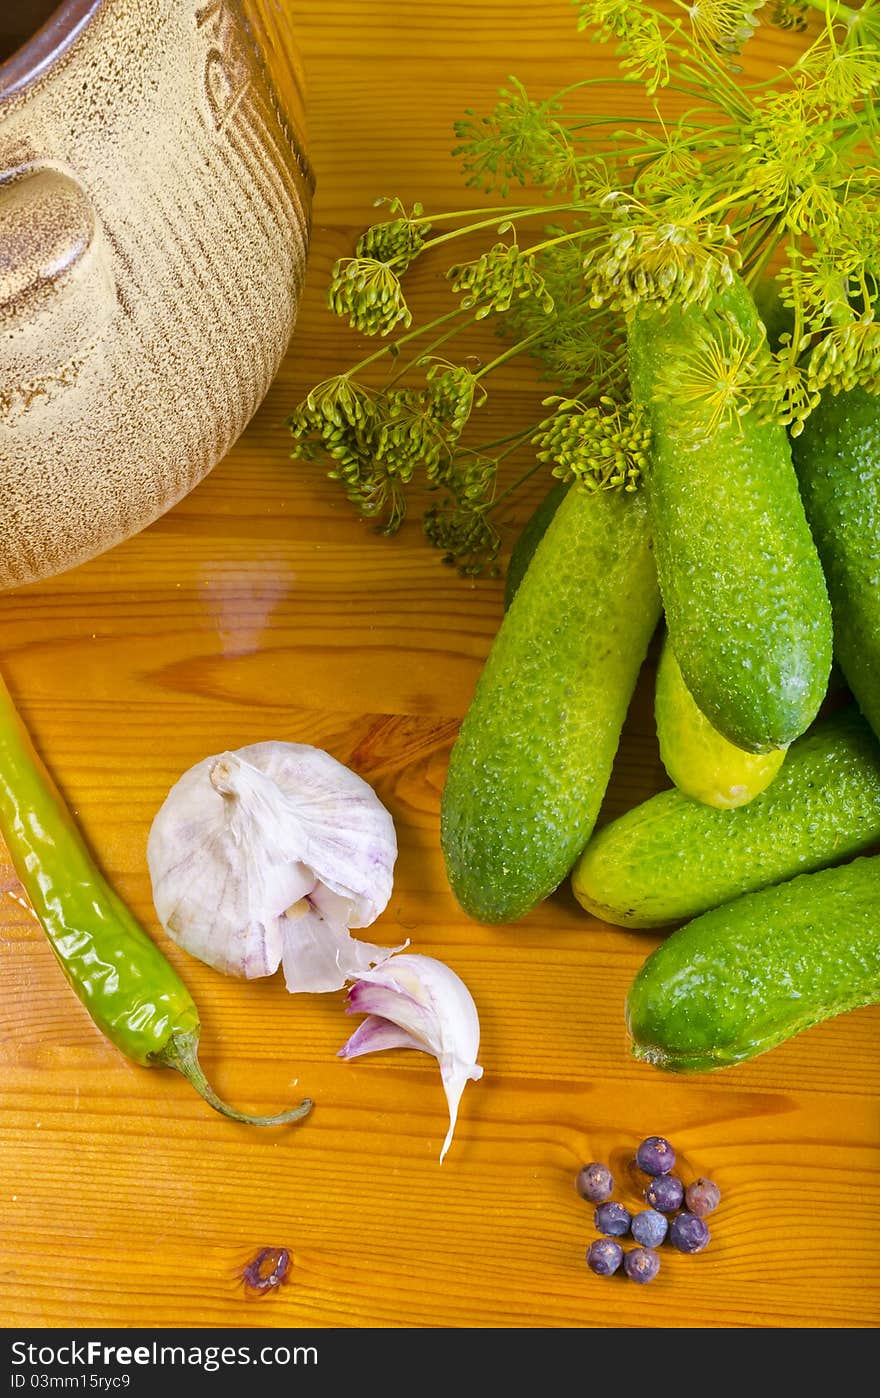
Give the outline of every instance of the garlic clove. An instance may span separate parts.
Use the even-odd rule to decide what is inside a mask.
[[[437,1056],[443,1051],[440,1045],[436,1016],[431,1009],[400,988],[393,980],[378,982],[372,974],[365,974],[349,990],[347,999],[346,1012],[350,1014],[363,1013],[392,1022],[418,1041],[419,1048]]]
[[[377,1015],[369,1015],[360,1025],[337,1056],[349,1059],[378,1051],[394,1048],[408,1048],[422,1050],[424,1045],[415,1037],[399,1026]]]
[[[459,1107],[465,1086],[469,1080],[477,1081],[483,1076],[483,1069],[477,1065],[466,1065],[455,1059],[441,1061],[441,1076],[449,1111],[449,1125],[440,1154],[439,1161],[442,1164],[452,1142],[457,1121]]]
[[[303,843],[299,856],[316,874],[327,893],[336,893],[347,905],[349,927],[368,927],[383,911],[391,895],[397,847],[393,820],[369,784],[324,751],[303,745],[274,743],[255,745],[254,750],[242,749],[242,756],[258,749],[272,749],[266,756],[265,774],[282,789],[291,793],[299,825],[298,837]]]
[[[421,955],[401,953],[391,957],[378,968],[364,972],[349,990],[348,1013],[366,1013],[368,1017],[342,1048],[338,1056],[349,1059],[391,1047],[412,1047],[430,1053],[438,1059],[449,1112],[449,1126],[440,1155],[441,1164],[453,1139],[461,1097],[467,1082],[481,1079],[484,1070],[476,1063],[480,1037],[479,1017],[471,994],[458,975],[438,960]]]
[[[340,989],[346,982],[369,971],[371,966],[384,962],[396,949],[379,946],[352,938],[347,927],[322,916],[310,899],[306,899],[307,908],[292,917],[290,911],[281,921],[282,959],[287,989],[292,992],[325,992]]]
[[[156,911],[167,932],[186,950],[224,973],[249,978],[274,974],[282,962],[290,989],[333,990],[390,956],[392,949],[354,940],[348,930],[370,925],[383,910],[391,894],[397,849],[392,818],[368,784],[324,751],[300,744],[265,742],[204,759],[179,778],[154,819],[146,849]]]

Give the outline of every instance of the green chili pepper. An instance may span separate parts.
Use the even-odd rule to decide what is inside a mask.
[[[307,1098],[296,1108],[274,1116],[258,1117],[242,1114],[219,1099],[207,1081],[198,1060],[199,1015],[186,986],[96,867],[64,801],[35,750],[4,683],[0,677],[0,829],[16,871],[66,977],[99,1029],[126,1055],[141,1065],[170,1067],[178,1070],[213,1108],[237,1121],[255,1125],[277,1125],[303,1118],[313,1106]]]

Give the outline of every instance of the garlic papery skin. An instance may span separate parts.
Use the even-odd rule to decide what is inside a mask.
[[[441,1165],[452,1141],[461,1097],[467,1082],[480,1080],[484,1071],[476,1062],[480,1039],[480,1023],[474,1000],[461,978],[445,964],[427,956],[405,953],[394,955],[376,969],[363,973],[348,991],[347,1013],[367,1016],[337,1055],[347,1059],[390,1048],[413,1048],[429,1053],[438,1059],[449,1110],[449,1127],[440,1155]]]
[[[324,751],[307,745],[269,741],[206,758],[191,768],[175,783],[153,821],[146,848],[156,912],[165,930],[185,950],[224,973],[250,979],[274,974],[282,962],[287,986],[290,991],[333,991],[388,958],[394,949],[352,939],[349,929],[369,926],[383,911],[391,894],[397,846],[392,818],[368,783]]]

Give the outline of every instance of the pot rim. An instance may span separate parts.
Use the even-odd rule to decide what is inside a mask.
[[[82,32],[105,0],[62,0],[40,28],[0,66],[0,108],[4,101],[21,91],[46,73],[66,52]]]

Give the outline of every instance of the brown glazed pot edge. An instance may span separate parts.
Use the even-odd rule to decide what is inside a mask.
[[[35,81],[74,41],[103,0],[63,0],[41,26],[0,65],[0,102]]]

